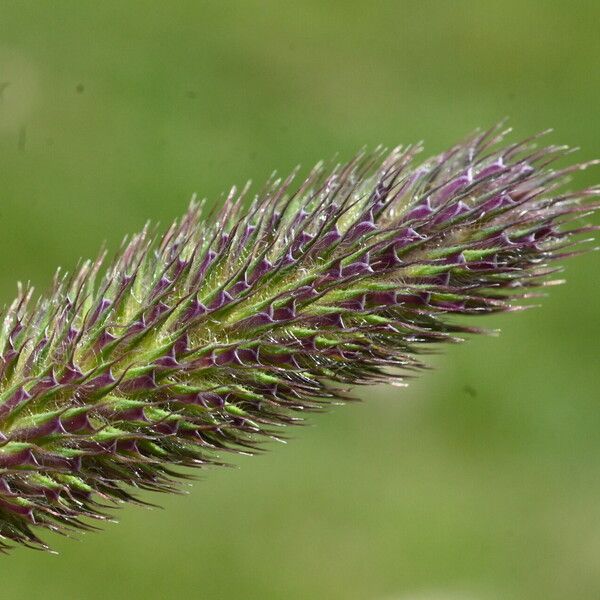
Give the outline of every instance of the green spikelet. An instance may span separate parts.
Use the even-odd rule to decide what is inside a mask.
[[[553,170],[551,164],[569,152],[565,147],[535,148],[532,140],[507,145],[497,127],[415,166],[418,147],[398,148],[388,155],[361,155],[327,173],[320,165],[294,190],[291,177],[269,183],[244,212],[243,195],[233,190],[218,216],[205,219],[197,203],[157,241],[151,240],[147,229],[130,239],[101,277],[103,258],[85,264],[72,276],[57,275],[52,293],[34,302],[31,289],[24,289],[3,316],[0,344],[0,550],[15,542],[45,549],[36,532],[40,527],[59,532],[90,528],[90,519],[105,519],[107,504],[134,501],[134,488],[175,492],[179,475],[174,467],[216,465],[223,451],[255,452],[264,439],[277,439],[305,413],[345,399],[347,386],[399,379],[420,368],[428,344],[457,341],[463,334],[478,331],[453,317],[514,310],[533,288],[551,282],[555,260],[571,255],[579,234],[595,229],[573,221],[599,206],[591,201],[599,189],[561,192],[568,175],[586,165]]]

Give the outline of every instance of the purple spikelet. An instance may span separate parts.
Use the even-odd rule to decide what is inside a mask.
[[[595,228],[578,221],[597,207],[598,187],[569,193],[562,188],[569,176],[586,164],[554,170],[550,165],[570,152],[564,147],[535,148],[534,139],[506,146],[497,127],[421,164],[413,164],[420,147],[399,148],[388,154],[360,155],[329,173],[317,166],[296,190],[291,179],[271,181],[243,213],[242,195],[233,190],[218,216],[205,220],[197,203],[158,242],[151,241],[147,228],[127,242],[104,276],[99,275],[103,259],[84,263],[72,277],[57,275],[52,293],[34,303],[31,290],[23,290],[4,315],[0,338],[0,551],[15,542],[45,549],[35,530],[44,528],[59,532],[91,528],[88,518],[105,520],[107,504],[136,500],[131,488],[176,492],[178,474],[172,467],[217,464],[222,451],[255,452],[266,438],[282,438],[282,429],[301,420],[301,414],[347,398],[346,386],[398,379],[424,366],[419,358],[428,344],[458,340],[463,334],[478,331],[453,317],[515,310],[533,288],[552,283],[556,260],[575,253],[574,244]]]

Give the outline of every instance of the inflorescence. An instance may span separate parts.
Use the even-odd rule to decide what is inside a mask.
[[[32,289],[23,289],[3,315],[0,337],[0,551],[14,542],[46,549],[36,532],[41,527],[61,533],[92,528],[89,519],[105,519],[111,504],[137,500],[132,490],[177,491],[182,467],[218,464],[223,451],[256,452],[264,439],[283,439],[285,427],[301,421],[303,414],[349,398],[347,386],[402,379],[424,366],[420,357],[433,344],[458,341],[466,333],[479,332],[456,317],[515,310],[538,287],[554,283],[555,261],[577,252],[582,235],[595,229],[580,218],[598,208],[599,188],[563,191],[569,175],[587,165],[553,168],[553,163],[571,152],[566,147],[537,147],[534,139],[508,145],[497,127],[419,164],[414,162],[420,146],[398,147],[390,153],[361,154],[328,172],[319,164],[297,188],[291,187],[295,174],[284,180],[271,179],[245,210],[245,191],[232,190],[216,217],[204,217],[201,205],[193,202],[186,215],[159,240],[152,240],[148,228],[130,239],[101,277],[103,257],[85,263],[71,276],[57,274],[51,294],[34,301]]]

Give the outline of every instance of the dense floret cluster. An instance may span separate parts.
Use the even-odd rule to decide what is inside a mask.
[[[594,229],[579,220],[583,213],[596,209],[597,189],[563,192],[568,176],[585,165],[554,169],[551,164],[570,152],[564,147],[536,147],[533,140],[508,145],[498,127],[416,165],[419,146],[361,155],[329,171],[318,165],[296,189],[292,179],[271,180],[248,206],[234,188],[218,215],[205,217],[198,203],[160,239],[153,242],[147,228],[127,242],[101,277],[103,258],[85,263],[70,277],[57,275],[52,293],[35,301],[31,289],[24,289],[2,316],[0,346],[0,550],[15,542],[45,548],[35,531],[41,527],[60,532],[90,527],[89,518],[104,519],[112,502],[135,501],[134,488],[167,491],[177,490],[178,467],[216,464],[224,451],[255,452],[263,439],[282,439],[285,427],[301,420],[303,413],[346,399],[349,385],[400,379],[423,366],[420,357],[432,343],[455,341],[466,333],[478,331],[455,317],[515,310],[533,288],[551,283],[556,261],[574,252],[581,234]]]

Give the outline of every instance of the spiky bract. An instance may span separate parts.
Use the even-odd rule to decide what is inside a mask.
[[[0,549],[12,541],[45,548],[33,530],[38,526],[61,532],[90,526],[86,518],[105,518],[105,503],[134,500],[131,489],[177,490],[175,466],[200,466],[216,463],[221,450],[253,452],[263,438],[280,438],[282,428],[301,420],[300,414],[346,398],[346,386],[401,378],[423,366],[418,357],[430,343],[453,341],[472,329],[453,317],[513,310],[528,288],[544,285],[556,268],[550,263],[570,252],[576,235],[592,228],[564,225],[597,207],[589,201],[598,191],[560,192],[567,176],[582,165],[553,170],[549,165],[569,152],[563,147],[536,148],[531,140],[506,146],[497,127],[415,167],[416,146],[362,155],[328,173],[319,165],[294,192],[291,178],[269,182],[244,213],[242,197],[233,189],[219,215],[205,220],[197,203],[155,243],[146,229],[127,243],[101,279],[102,258],[85,264],[71,277],[57,276],[52,294],[33,303],[31,290],[23,290],[4,315],[0,343]]]

